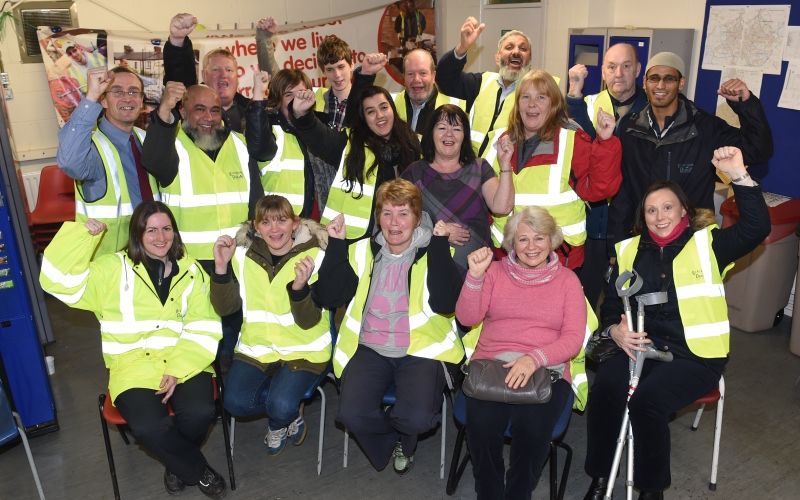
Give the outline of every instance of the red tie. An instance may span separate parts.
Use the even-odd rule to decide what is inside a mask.
[[[142,164],[141,157],[135,137],[132,133],[129,137],[129,140],[132,154],[135,162],[140,189],[142,201],[151,201],[154,199],[150,185],[148,175]]]

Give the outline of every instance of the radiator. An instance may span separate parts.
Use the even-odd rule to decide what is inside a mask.
[[[34,211],[37,201],[40,176],[40,171],[28,172],[23,174],[23,185],[27,200],[30,212]]]

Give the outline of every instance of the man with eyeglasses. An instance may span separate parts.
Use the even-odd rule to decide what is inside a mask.
[[[622,122],[625,117],[642,110],[648,103],[644,89],[637,85],[636,79],[641,71],[641,65],[634,47],[626,43],[618,43],[608,48],[605,53],[602,66],[602,76],[606,88],[597,94],[583,96],[583,87],[588,74],[586,66],[578,64],[569,69],[569,87],[566,99],[569,116],[579,124],[593,139],[596,135],[595,127],[597,123],[599,110],[614,114],[616,121],[615,135],[619,136]],[[593,306],[597,305],[604,283],[603,277],[608,265],[607,246],[606,242],[608,215],[608,201],[587,203],[587,239],[584,246],[585,258],[580,278],[588,301]]]
[[[685,63],[677,54],[662,51],[649,59],[646,70],[644,87],[649,103],[642,111],[630,115],[619,129],[622,146],[622,184],[610,207],[608,240],[610,244],[630,237],[635,209],[641,199],[646,188],[657,180],[672,180],[682,187],[695,208],[714,210],[713,197],[717,172],[711,163],[714,149],[724,146],[740,147],[747,165],[766,162],[773,153],[772,134],[762,105],[757,97],[751,93],[743,81],[734,78],[724,82],[718,91],[739,118],[741,128],[733,127],[720,118],[701,110],[681,93],[685,85]]]
[[[118,251],[127,245],[129,220],[134,208],[143,200],[160,199],[155,179],[144,170],[141,160],[141,148],[145,135],[144,131],[134,126],[143,108],[143,84],[138,74],[124,67],[116,67],[108,71],[102,68],[88,72],[87,91],[68,121],[59,132],[59,143],[56,158],[59,167],[75,181],[76,221],[84,222],[90,217],[106,224],[107,229],[94,257]]]

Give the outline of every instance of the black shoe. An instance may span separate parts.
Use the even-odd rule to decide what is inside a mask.
[[[639,496],[639,500],[663,500],[664,496],[662,491],[641,491]]]
[[[163,478],[164,484],[166,490],[169,495],[177,495],[181,493],[185,488],[185,483],[176,475],[169,471],[170,470],[165,469]]]
[[[215,499],[219,499],[224,497],[226,493],[226,484],[224,479],[220,474],[213,470],[210,466],[207,465],[200,480],[197,485],[201,492],[208,497]]]
[[[599,478],[593,478],[589,488],[583,500],[603,500],[607,489],[608,483],[608,478],[601,477]]]

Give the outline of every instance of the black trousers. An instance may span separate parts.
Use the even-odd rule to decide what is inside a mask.
[[[717,386],[720,376],[700,360],[677,356],[671,363],[646,360],[639,384],[628,405],[634,438],[634,485],[642,491],[662,491],[671,484],[670,467],[670,433],[668,424],[672,414],[687,406]],[[591,477],[608,477],[611,467],[615,448],[623,417],[629,380],[628,357],[622,352],[600,365],[591,389],[587,409],[588,444],[585,470]]]
[[[587,238],[584,244],[584,262],[579,277],[586,297],[589,303],[591,308],[596,309],[600,298],[601,293],[606,286],[605,277],[609,264],[609,259],[607,253],[607,243],[606,239],[599,239]]]
[[[441,406],[445,381],[443,369],[439,361],[412,356],[397,358],[384,357],[368,347],[359,345],[355,354],[346,366],[343,374],[338,419],[354,437],[375,469],[383,470],[389,462],[395,443],[401,442],[404,455],[412,456],[416,449],[418,435],[436,427],[441,419]],[[383,395],[393,383],[396,387],[396,404],[384,410],[382,406]]]
[[[467,417],[466,430],[477,496],[478,500],[521,499],[529,500],[538,481],[548,453],[554,427],[567,401],[571,388],[567,382],[562,379],[553,383],[551,400],[543,404],[508,404],[480,400],[467,397]],[[503,457],[504,435],[510,424],[512,433],[509,468],[506,472]]]
[[[210,373],[202,372],[183,383],[177,385],[169,402],[175,413],[174,418],[168,415],[167,405],[161,404],[161,396],[151,389],[130,389],[120,394],[114,402],[120,413],[127,421],[131,431],[139,444],[186,484],[196,484],[201,478],[207,463],[200,449],[215,415],[211,377]]]

